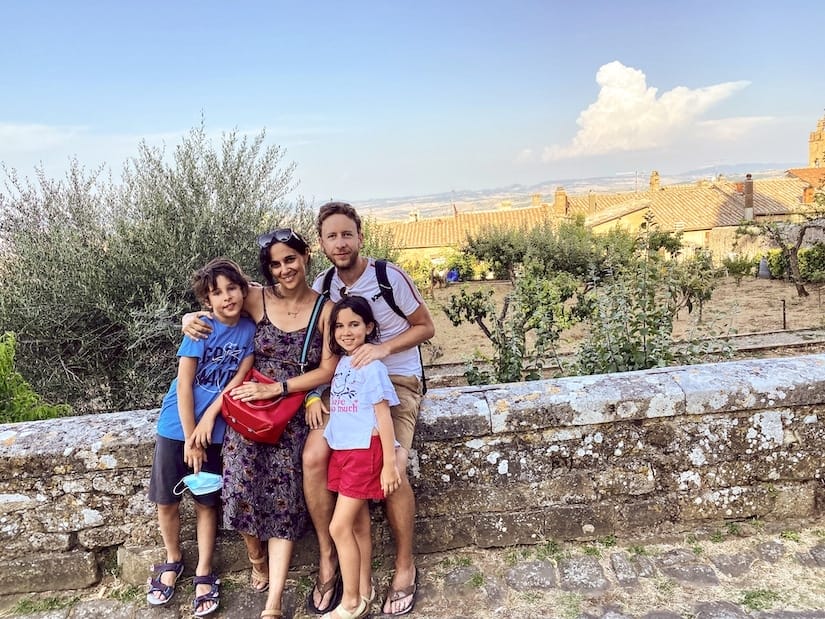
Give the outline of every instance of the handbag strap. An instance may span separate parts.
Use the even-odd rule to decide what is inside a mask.
[[[305,373],[306,361],[311,343],[319,317],[326,299],[323,295],[319,295],[316,299],[308,324],[305,337],[299,365],[300,365],[301,373]]]

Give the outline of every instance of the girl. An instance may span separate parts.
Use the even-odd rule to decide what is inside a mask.
[[[343,596],[339,606],[323,615],[322,619],[353,619],[365,616],[374,597],[371,581],[371,537],[368,499],[383,499],[399,487],[401,480],[395,457],[396,442],[389,408],[400,403],[383,362],[376,360],[356,370],[351,363],[351,355],[366,343],[378,341],[378,328],[368,301],[360,296],[344,296],[333,308],[330,320],[330,348],[332,353],[341,355],[330,388],[330,420],[323,433],[332,451],[329,463],[327,488],[338,494],[330,527],[330,533],[336,545],[343,584]]]

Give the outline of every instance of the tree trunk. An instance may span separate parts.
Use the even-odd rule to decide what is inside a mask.
[[[799,267],[798,254],[796,248],[792,247],[787,252],[791,277],[795,285],[797,293],[799,297],[808,297],[809,295],[803,284]]]

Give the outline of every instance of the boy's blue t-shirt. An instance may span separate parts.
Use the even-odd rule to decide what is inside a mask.
[[[214,329],[206,339],[195,341],[185,336],[177,352],[177,357],[191,357],[199,359],[193,387],[195,422],[199,422],[206,410],[236,373],[242,360],[254,353],[253,338],[256,326],[252,320],[242,316],[236,325],[228,326],[215,319],[203,319],[209,322]],[[185,440],[177,405],[177,378],[175,378],[163,400],[157,428],[158,435],[175,440]],[[217,416],[212,434],[212,444],[222,444],[226,426],[222,416]]]

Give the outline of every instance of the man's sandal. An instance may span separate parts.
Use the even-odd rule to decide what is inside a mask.
[[[219,605],[220,592],[219,588],[220,580],[213,574],[205,576],[195,576],[193,580],[193,585],[197,591],[197,585],[210,585],[211,589],[207,594],[196,596],[193,601],[193,615],[196,617],[204,617],[216,611]],[[207,608],[202,610],[198,610],[203,604],[210,601],[215,603]]]
[[[326,613],[338,605],[343,594],[343,583],[341,579],[340,572],[337,567],[334,575],[327,581],[322,584],[317,577],[315,585],[308,593],[306,603],[307,611],[312,614],[321,614]],[[320,603],[322,603],[325,596],[331,591],[333,592],[328,604],[321,608],[315,605],[314,600],[314,594],[316,590],[320,596]]]
[[[340,604],[330,611],[322,615],[321,619],[360,619],[364,617],[368,614],[369,610],[366,598],[362,597],[361,596],[359,604],[353,611],[349,611]]]
[[[251,584],[253,589],[258,592],[264,592],[268,590],[269,586],[269,574],[258,567],[265,564],[269,561],[265,552],[260,557],[254,558],[250,555],[247,556],[252,566],[251,577]]]
[[[184,565],[182,561],[154,564],[151,569],[152,574],[148,581],[149,589],[147,593],[147,603],[154,606],[161,606],[166,604],[171,600],[174,595],[177,581],[184,571]],[[167,572],[175,572],[175,580],[172,585],[167,585],[161,581],[161,576]],[[158,593],[164,598],[158,598],[153,594]]]
[[[384,616],[398,616],[405,615],[411,612],[415,606],[418,590],[418,571],[416,567],[413,583],[409,586],[398,589],[394,589],[390,587],[384,604],[382,610]],[[405,605],[397,612],[392,613],[392,604],[409,597],[409,603]],[[390,612],[385,612],[389,604]]]

